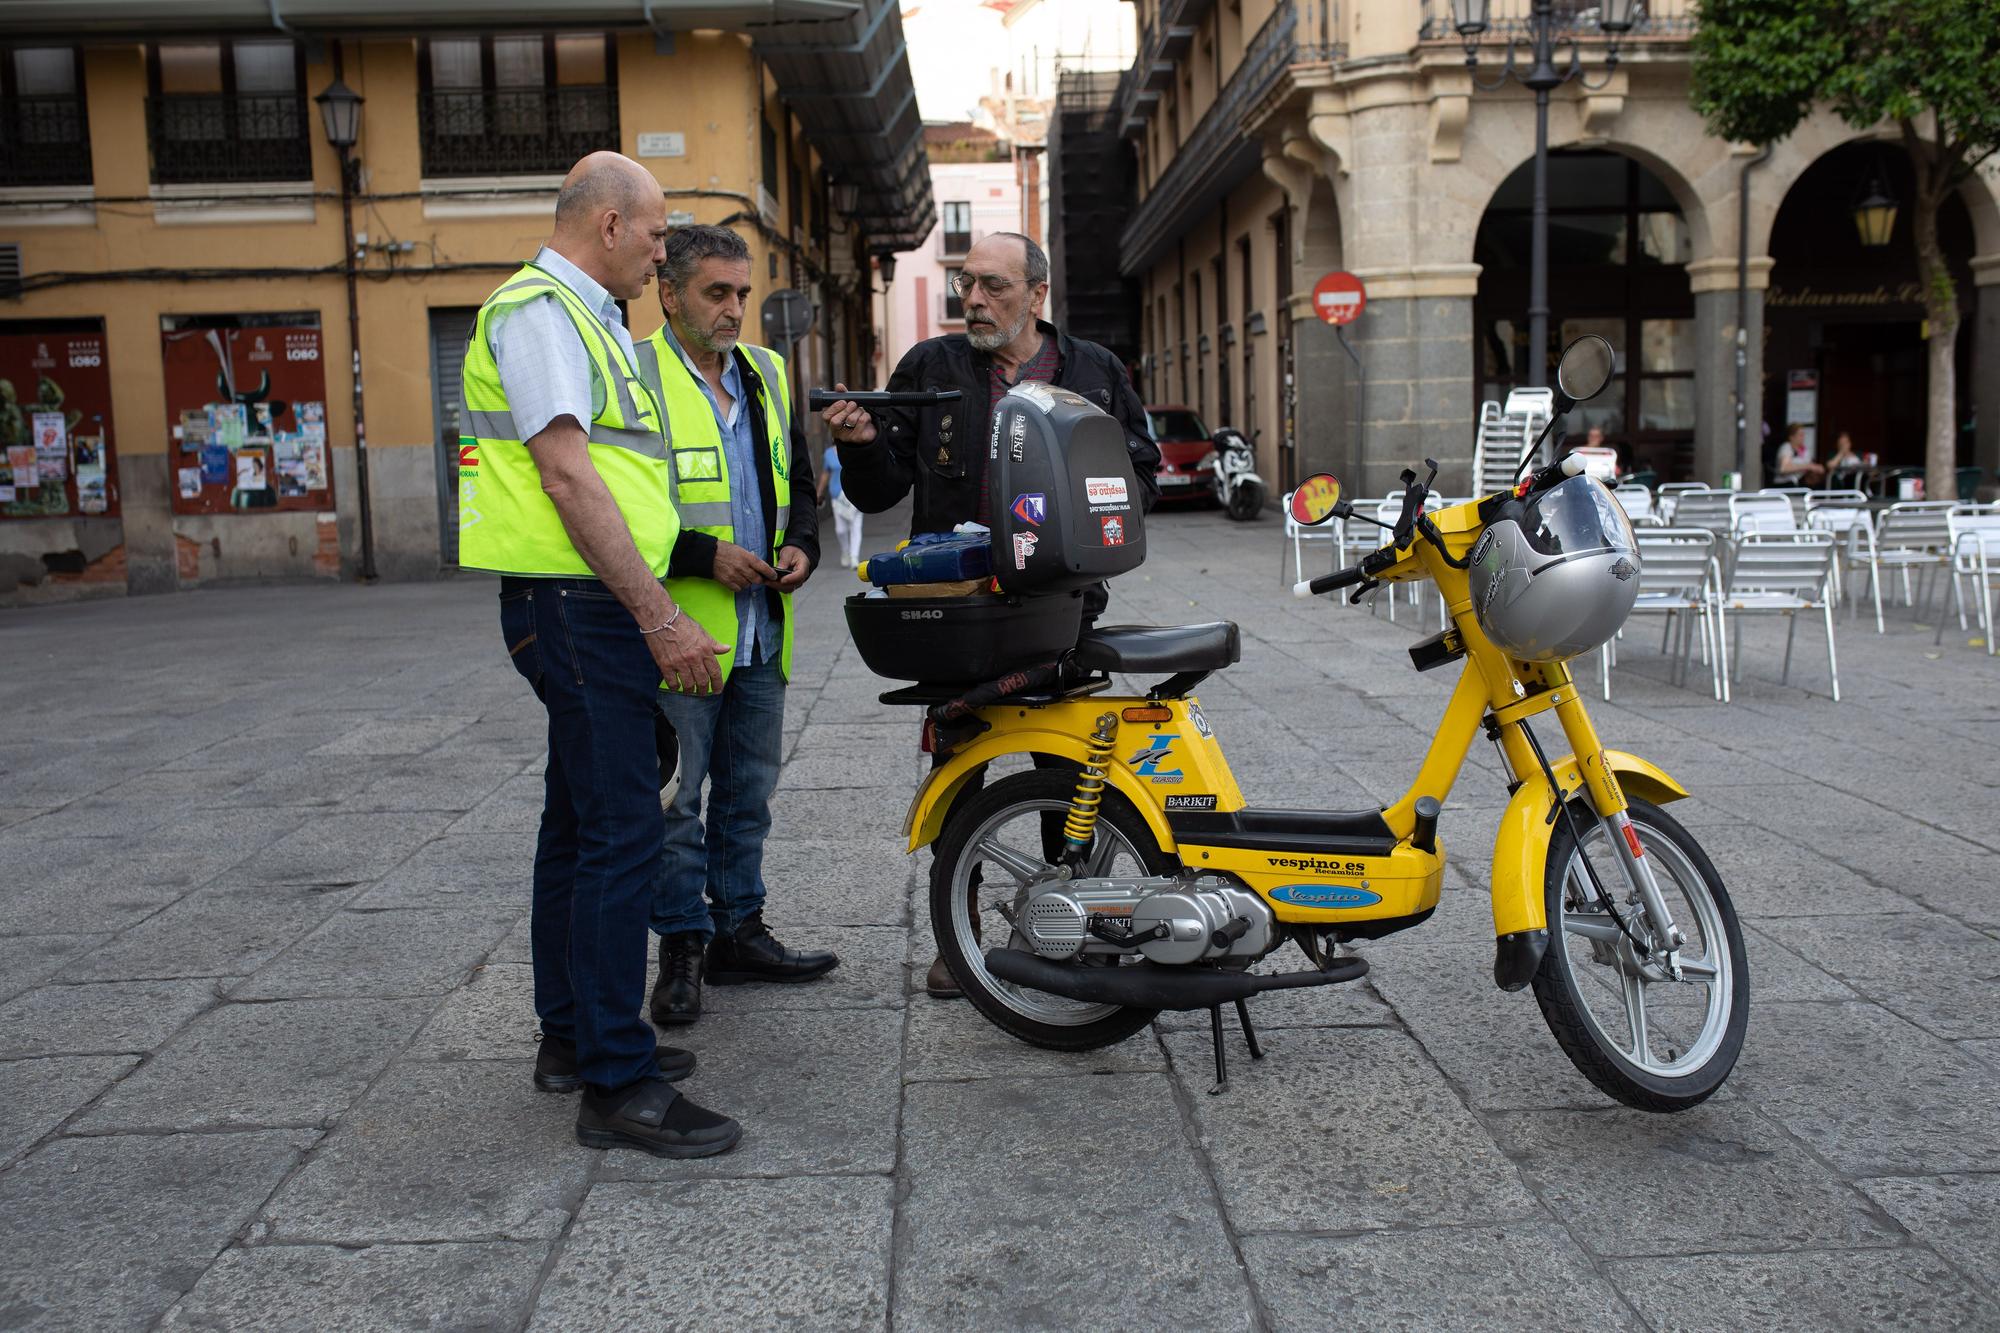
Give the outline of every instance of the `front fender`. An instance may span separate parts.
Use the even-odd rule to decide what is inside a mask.
[[[1504,990],[1518,990],[1532,978],[1548,942],[1544,882],[1555,807],[1547,778],[1536,772],[1521,782],[1502,817],[1496,840],[1491,875],[1491,898],[1497,942],[1495,981]],[[1604,761],[1616,784],[1630,794],[1660,805],[1689,796],[1689,792],[1660,768],[1627,752],[1603,751]],[[1575,756],[1568,755],[1550,765],[1566,796],[1574,796],[1583,783]]]
[[[1040,728],[1016,728],[988,734],[962,747],[929,773],[913,798],[903,825],[910,853],[936,840],[947,816],[975,774],[993,760],[1014,754],[1050,754],[1083,764],[1088,753],[1080,737],[1065,731]],[[1149,787],[1139,782],[1124,765],[1113,762],[1107,774],[1107,784],[1125,796],[1147,824],[1162,849],[1172,852],[1177,843]]]

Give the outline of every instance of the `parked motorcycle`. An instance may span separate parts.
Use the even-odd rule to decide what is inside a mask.
[[[1262,511],[1267,492],[1266,484],[1256,471],[1252,440],[1234,428],[1225,426],[1218,429],[1213,437],[1214,451],[1204,462],[1209,467],[1215,498],[1231,519],[1241,521],[1254,520]]]
[[[1248,808],[1194,687],[1240,658],[1235,624],[1086,629],[1064,663],[962,691],[905,690],[883,700],[928,704],[923,741],[935,764],[911,805],[905,828],[911,850],[935,844],[929,911],[940,952],[972,1004],[998,1027],[1030,1043],[1068,1051],[1104,1047],[1134,1034],[1163,1010],[1208,1010],[1219,1093],[1227,1086],[1221,1009],[1233,1005],[1252,1058],[1262,1058],[1246,1002],[1260,992],[1354,982],[1371,964],[1344,947],[1422,925],[1438,906],[1445,862],[1439,819],[1469,750],[1485,736],[1506,760],[1509,800],[1499,821],[1490,878],[1495,984],[1511,992],[1531,985],[1553,1036],[1579,1070],[1611,1098],[1653,1112],[1686,1110],[1714,1094],[1732,1069],[1746,1036],[1749,982],[1742,930],[1720,874],[1693,834],[1662,808],[1689,793],[1657,765],[1602,745],[1567,663],[1609,639],[1630,611],[1638,571],[1630,524],[1609,493],[1568,458],[1529,475],[1513,489],[1430,513],[1424,503],[1433,479],[1406,470],[1402,511],[1385,545],[1350,567],[1296,586],[1298,596],[1421,580],[1438,584],[1453,623],[1409,649],[1417,671],[1459,664],[1459,678],[1407,791],[1391,804],[1345,812]],[[1610,344],[1588,334],[1564,353],[1554,417],[1602,390],[1614,364]],[[1293,496],[1293,516],[1304,525],[1355,515],[1331,475],[1307,477]],[[1275,975],[1250,969],[1290,941],[1309,965]],[[1144,695],[1109,695],[1113,673],[1162,677]],[[1531,724],[1552,715],[1568,748],[1550,753]],[[990,764],[1026,754],[1039,766],[986,782]]]

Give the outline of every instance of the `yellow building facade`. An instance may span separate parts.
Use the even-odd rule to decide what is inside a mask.
[[[13,34],[0,110],[54,151],[15,153],[0,166],[0,255],[18,263],[18,278],[0,270],[0,376],[13,386],[0,426],[31,437],[0,456],[35,486],[0,486],[0,603],[192,587],[219,581],[355,577],[365,562],[357,458],[357,374],[369,485],[369,558],[382,578],[432,577],[454,563],[458,367],[474,310],[549,234],[556,186],[574,157],[603,146],[634,156],[658,177],[674,222],[728,225],[750,244],[756,288],[745,337],[784,349],[783,330],[762,327],[755,305],[777,288],[802,288],[816,307],[815,325],[790,348],[796,394],[866,365],[871,255],[893,250],[908,223],[929,230],[928,193],[891,199],[857,190],[856,149],[880,156],[897,131],[839,87],[799,88],[800,46],[776,31],[443,30],[428,34],[306,35],[200,28],[143,42],[94,32],[64,43],[45,31]],[[350,331],[341,163],[312,99],[338,80],[364,99],[350,182],[355,338]],[[654,288],[627,311],[636,338],[662,323]],[[854,26],[863,47],[896,21],[894,0],[875,0],[876,30]],[[43,114],[66,93],[77,105],[73,120]],[[69,87],[54,51],[73,55]],[[814,98],[846,98],[835,115]]]

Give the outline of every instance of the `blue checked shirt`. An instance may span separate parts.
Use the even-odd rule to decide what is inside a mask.
[[[665,327],[665,341],[682,361],[707,400],[718,426],[729,471],[732,520],[736,544],[768,563],[772,555],[763,513],[759,472],[761,454],[754,437],[752,417],[747,408],[744,379],[733,351],[724,356],[723,388],[733,399],[730,411],[725,414],[714,391],[678,341],[670,321]],[[739,623],[735,652],[738,664],[759,664],[779,648],[778,637],[772,629],[766,588],[759,583],[738,591],[735,597]]]

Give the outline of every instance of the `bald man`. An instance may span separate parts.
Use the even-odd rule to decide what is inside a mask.
[[[638,372],[634,345],[615,301],[637,299],[664,255],[665,197],[646,168],[606,151],[580,160],[562,183],[552,238],[480,310],[464,363],[463,401],[468,428],[460,447],[460,564],[500,573],[500,617],[507,652],[549,715],[545,797],[533,870],[532,949],[536,1008],[541,1030],[534,1080],[545,1092],[582,1092],[575,1137],[587,1147],[629,1147],[666,1157],[701,1157],[729,1150],[741,1135],[737,1123],[681,1097],[671,1082],[693,1071],[693,1055],[657,1043],[643,1018],[648,915],[664,835],[654,711],[660,687],[700,695],[718,688],[721,646],[677,606],[661,582],[680,526],[670,498],[662,408]]]

